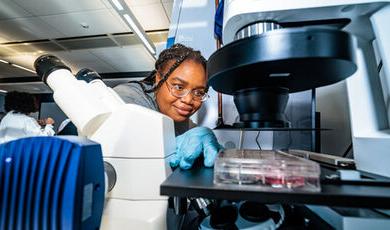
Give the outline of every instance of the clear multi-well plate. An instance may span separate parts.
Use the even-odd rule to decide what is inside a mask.
[[[237,185],[243,187],[247,186],[264,191],[310,191],[315,192],[320,191],[320,166],[315,162],[291,155],[286,152],[278,150],[247,150],[227,149],[218,155],[214,168],[214,184],[228,184]]]

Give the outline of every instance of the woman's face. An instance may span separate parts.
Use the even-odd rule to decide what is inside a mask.
[[[201,91],[206,89],[207,82],[205,70],[201,64],[190,60],[186,60],[178,66],[156,92],[156,99],[160,112],[168,116],[178,123],[186,120],[199,109],[202,104],[202,101],[194,99],[193,94],[189,93],[185,96],[180,98],[176,97],[171,94],[171,87],[175,87],[193,92],[196,90]],[[157,72],[156,78],[156,82],[161,81],[161,75]],[[166,72],[173,63],[172,61],[166,70],[161,74],[165,74]]]

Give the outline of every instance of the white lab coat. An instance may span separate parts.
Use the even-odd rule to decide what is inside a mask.
[[[48,124],[42,129],[38,122],[33,118],[21,113],[15,113],[14,111],[10,111],[5,115],[1,121],[0,126],[0,144],[6,142],[20,138],[24,137],[39,136],[54,136],[55,132],[52,125]]]

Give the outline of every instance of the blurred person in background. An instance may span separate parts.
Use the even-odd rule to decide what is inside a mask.
[[[53,128],[54,121],[51,117],[39,120],[39,122],[32,117],[29,116],[30,114],[38,111],[39,107],[36,98],[32,94],[14,91],[13,91],[6,94],[5,98],[4,109],[6,111],[6,115],[2,119],[0,123],[0,143],[8,142],[9,141],[24,137],[37,136],[52,136],[56,133]]]

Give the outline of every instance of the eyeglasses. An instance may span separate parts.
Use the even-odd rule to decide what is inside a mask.
[[[180,85],[176,84],[172,84],[167,81],[165,81],[170,92],[172,96],[179,98],[182,98],[186,96],[190,93],[192,94],[194,100],[197,101],[205,101],[210,97],[204,89],[197,89],[191,90],[187,89]]]

